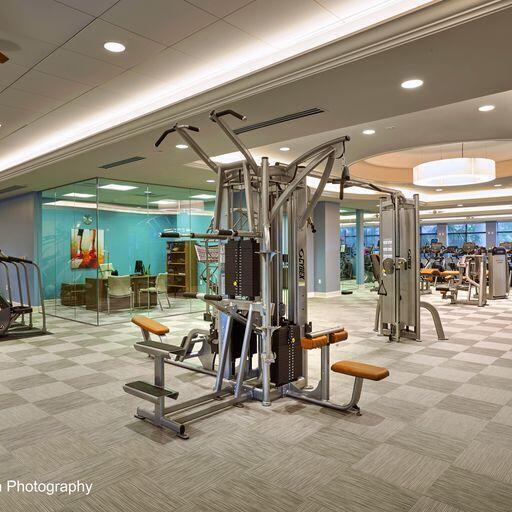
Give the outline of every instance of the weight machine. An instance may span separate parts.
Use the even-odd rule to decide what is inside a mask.
[[[0,251],[0,268],[3,269],[7,295],[7,299],[0,295],[0,337],[12,334],[22,336],[47,333],[44,297],[44,290],[40,268],[37,264],[30,260],[6,255]],[[34,328],[33,317],[34,306],[32,301],[30,269],[33,269],[37,277],[37,285],[40,301],[40,308],[42,319],[42,328]]]
[[[311,149],[287,164],[271,164],[266,156],[258,162],[226,122],[226,115],[243,121],[245,117],[231,110],[210,113],[210,120],[214,122],[243,155],[244,160],[227,164],[214,163],[190,134],[200,130],[190,125],[177,124],[163,133],[154,145],[158,147],[169,134],[177,133],[216,175],[216,199],[212,226],[208,233],[178,233],[166,231],[160,234],[164,238],[184,238],[216,242],[219,247],[217,294],[187,292],[183,296],[202,300],[214,311],[209,340],[216,343],[219,357],[213,393],[169,407],[164,406],[165,397],[176,400],[178,393],[164,387],[163,360],[168,359],[182,367],[188,363],[179,360],[185,348],[167,344],[164,337],[167,329],[156,322],[138,317],[132,320],[142,329],[144,340],[134,347],[155,357],[155,385],[138,381],[124,385],[125,391],[155,404],[154,412],[138,409],[137,416],[173,430],[184,438],[186,423],[233,405],[241,405],[245,400],[254,399],[268,407],[275,398],[288,396],[338,410],[360,411],[357,406],[363,379],[381,380],[389,375],[387,369],[354,362],[337,362],[330,369],[355,377],[352,399],[345,406],[329,402],[329,345],[345,340],[348,335],[341,326],[313,333],[307,314],[307,232],[309,228],[314,232],[311,216],[330,178],[335,161],[343,157],[348,136],[338,137]],[[322,348],[321,367],[322,378],[315,392],[305,389],[308,381],[307,350]],[[315,171],[321,173],[318,188],[310,195],[305,179]],[[150,333],[160,336],[161,344],[150,341]]]
[[[436,290],[441,291],[443,299],[450,299],[450,304],[460,304],[475,305],[479,307],[483,307],[487,305],[487,273],[488,257],[486,249],[478,249],[474,242],[465,242],[461,250],[461,254],[456,265],[457,270],[453,272],[445,272],[440,275],[448,274],[448,282],[437,286]],[[461,291],[467,291],[467,299],[461,299],[459,295]]]
[[[340,199],[343,199],[343,190],[352,186],[357,186],[382,193],[386,197],[381,197],[379,205],[380,231],[380,251],[378,264],[380,268],[377,273],[379,298],[376,310],[374,330],[388,337],[389,341],[400,341],[403,337],[420,341],[420,308],[426,308],[432,316],[439,340],[446,340],[444,331],[438,312],[434,306],[420,300],[420,268],[419,223],[419,200],[416,193],[412,200],[406,199],[400,191],[384,187],[359,179],[352,179],[347,168],[345,168],[340,179],[335,181],[340,183]]]

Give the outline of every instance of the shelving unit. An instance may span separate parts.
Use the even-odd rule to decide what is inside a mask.
[[[182,294],[186,291],[197,291],[197,280],[198,264],[196,252],[194,246],[194,242],[190,241],[169,241],[167,244],[167,251],[168,293],[174,296],[178,296]]]

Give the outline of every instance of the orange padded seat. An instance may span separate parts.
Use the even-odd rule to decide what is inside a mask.
[[[371,365],[355,361],[338,361],[331,366],[331,370],[337,373],[341,373],[370,380],[377,381],[381,380],[389,376],[389,370],[385,368]]]
[[[301,341],[301,347],[306,350],[309,350],[319,348],[328,344],[328,337],[326,336],[318,336],[320,337],[312,338],[313,339],[307,338],[302,338]]]
[[[161,336],[166,334],[169,332],[169,328],[162,324],[154,320],[144,316],[134,316],[131,321],[142,329],[156,335]]]
[[[442,270],[441,275],[443,278],[447,278],[449,279],[459,275],[459,271],[443,271]]]
[[[420,269],[420,273],[421,275],[438,276],[440,275],[440,273],[438,269],[434,269],[430,268],[427,269],[423,268],[425,269]]]
[[[344,330],[342,330],[337,332],[329,334],[329,343],[333,344],[341,341],[345,341],[348,337],[348,332]]]

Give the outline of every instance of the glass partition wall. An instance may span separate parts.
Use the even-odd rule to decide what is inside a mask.
[[[166,229],[183,233],[208,231],[213,213],[214,193],[205,191],[98,178],[44,191],[42,195],[42,230],[41,263],[45,286],[46,307],[49,314],[95,325],[123,322],[137,314],[159,317],[205,311],[204,303],[197,300],[183,299],[184,291],[206,291],[207,273],[214,274],[214,268],[206,263],[204,243],[180,239],[161,239],[158,234]]]

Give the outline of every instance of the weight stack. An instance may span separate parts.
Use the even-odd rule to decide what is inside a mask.
[[[248,240],[229,240],[225,246],[225,292],[230,298],[239,297],[247,297],[252,299],[256,297],[260,296],[260,270],[259,243],[254,240],[250,239]]]
[[[280,386],[295,381],[302,376],[302,349],[300,343],[300,328],[296,325],[285,325],[274,331],[272,338],[272,349],[275,354],[276,358],[275,362],[270,365],[270,379],[276,386]]]

